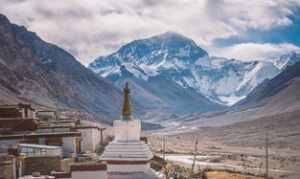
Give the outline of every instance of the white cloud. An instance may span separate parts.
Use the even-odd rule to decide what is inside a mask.
[[[235,58],[243,60],[263,60],[273,58],[287,53],[292,51],[296,51],[300,50],[300,48],[292,44],[286,43],[279,44],[261,43],[240,43],[242,44],[237,44],[232,46],[220,49],[214,49],[215,56],[216,55],[217,55],[229,58]]]
[[[249,1],[241,0],[180,0],[176,1],[172,0],[121,0],[117,1],[109,0],[74,0],[70,1],[66,0],[0,0],[0,13],[7,15],[12,22],[24,25],[31,30],[36,32],[44,39],[59,45],[66,49],[78,58],[82,63],[86,64],[98,56],[109,53],[117,49],[120,45],[135,39],[142,38],[168,31],[176,31],[185,35],[193,39],[199,44],[205,48],[213,48],[213,39],[220,38],[225,38],[230,36],[243,34],[246,30],[251,29],[267,30],[276,26],[283,26],[288,25],[292,22],[287,18],[292,12],[291,7],[296,6],[300,6],[299,0],[253,0]]]

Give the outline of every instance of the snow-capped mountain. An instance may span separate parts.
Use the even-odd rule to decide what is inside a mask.
[[[115,82],[119,81],[123,76],[122,69],[125,70],[135,78],[144,82],[148,82],[155,78],[158,78],[171,81],[185,89],[193,90],[198,93],[208,98],[212,101],[222,104],[231,105],[243,98],[253,89],[259,84],[266,79],[271,79],[280,73],[281,69],[288,64],[290,58],[284,57],[270,61],[252,61],[248,62],[231,59],[210,56],[206,51],[201,48],[192,40],[179,34],[172,32],[168,32],[163,34],[146,39],[136,40],[123,46],[116,52],[110,55],[98,58],[88,66],[89,68],[101,76]]]
[[[266,59],[269,61],[273,63],[274,63],[274,65],[278,68],[282,70],[286,68],[287,66],[291,66],[298,62],[299,60],[300,62],[300,51],[293,51],[282,55],[278,57],[274,57],[270,59]]]
[[[298,60],[288,63],[294,63],[293,65],[286,68],[278,75],[274,78],[270,80],[266,80],[262,83],[257,86],[247,97],[236,104],[231,108],[235,109],[239,109],[244,108],[244,109],[256,107],[262,107],[261,111],[267,111],[268,114],[294,110],[299,109],[300,101],[299,102],[300,93],[299,89],[300,85],[300,62],[298,57]]]

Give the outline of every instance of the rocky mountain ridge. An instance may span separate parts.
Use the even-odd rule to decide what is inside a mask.
[[[121,91],[117,89],[108,81],[96,75],[91,71],[82,65],[70,54],[58,46],[45,42],[33,32],[28,31],[25,27],[12,24],[4,15],[0,15],[0,90],[0,103],[5,104],[20,102],[29,102],[35,105],[63,109],[75,109],[85,111],[95,115],[102,120],[110,120],[119,116],[122,96]]]

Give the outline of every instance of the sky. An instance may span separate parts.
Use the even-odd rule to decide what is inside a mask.
[[[44,40],[59,45],[77,58],[82,64],[87,65],[99,56],[107,55],[115,51],[123,45],[133,40],[150,37],[168,31],[174,31],[192,39],[211,55],[244,60],[261,60],[278,56],[296,50],[300,50],[300,0],[0,0],[0,12],[8,17],[11,22],[22,25],[35,32]]]

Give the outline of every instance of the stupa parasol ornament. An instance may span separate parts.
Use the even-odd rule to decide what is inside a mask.
[[[122,117],[123,120],[131,120],[131,109],[129,96],[130,92],[129,85],[127,81],[125,84],[125,86],[123,91],[124,95],[124,100],[123,104]]]

